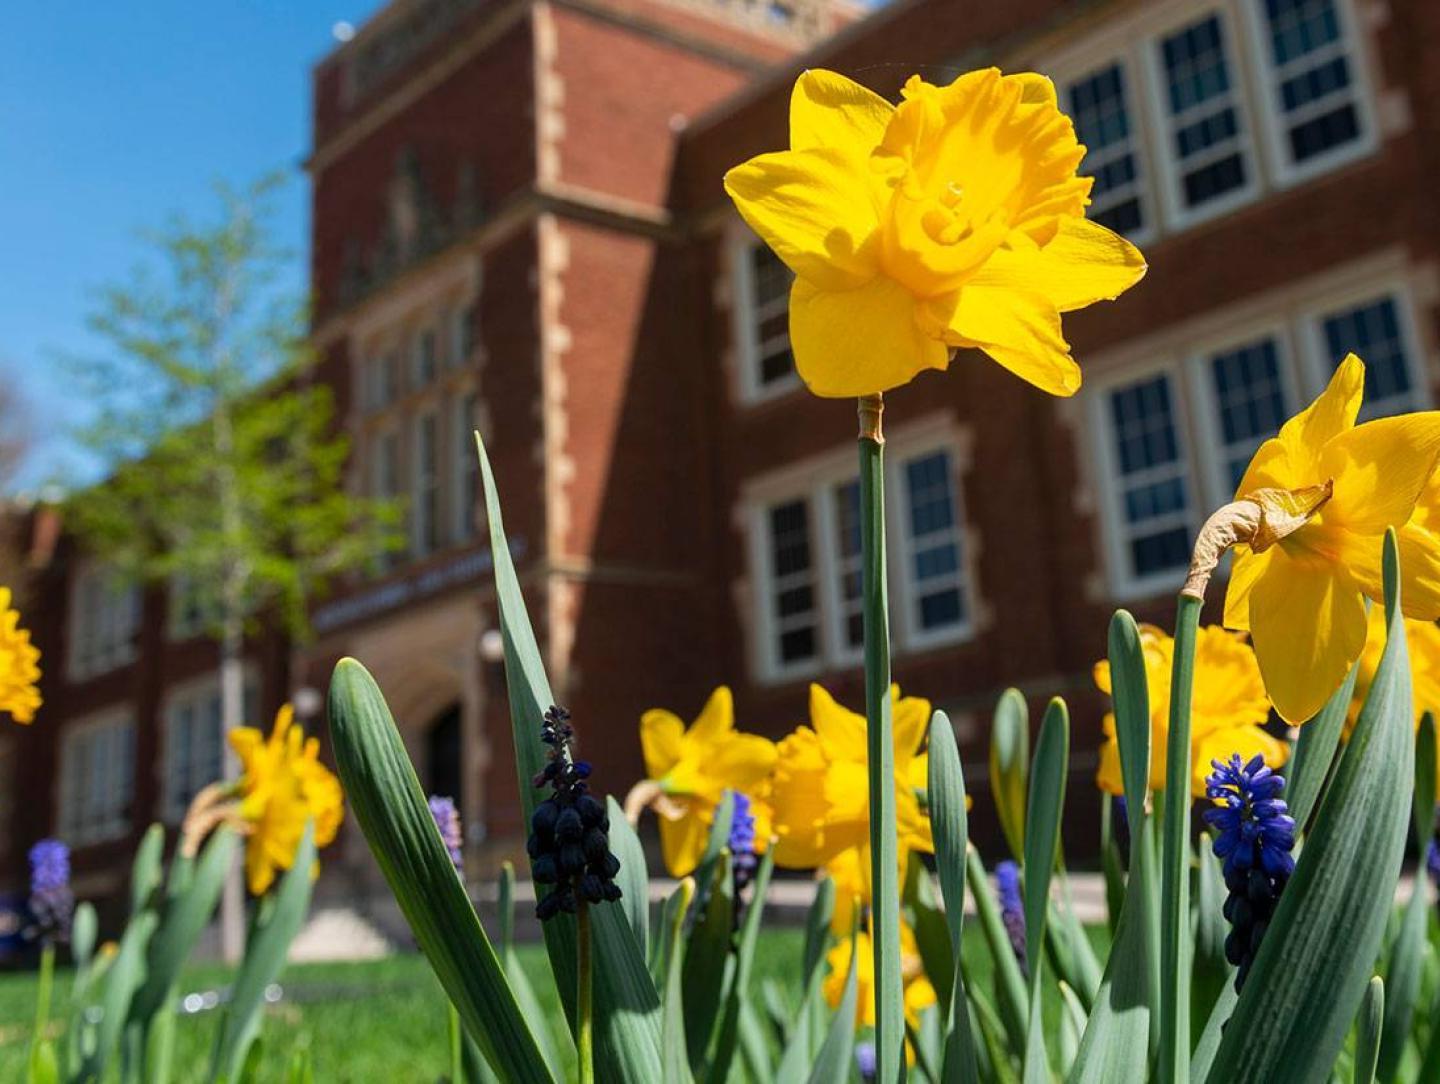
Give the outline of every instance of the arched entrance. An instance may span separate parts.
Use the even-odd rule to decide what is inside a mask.
[[[422,782],[428,794],[452,798],[459,809],[465,810],[465,787],[463,765],[463,729],[461,704],[457,701],[436,716],[425,731],[424,742],[424,759],[421,768]]]

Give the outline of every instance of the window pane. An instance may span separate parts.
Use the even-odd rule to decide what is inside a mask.
[[[906,533],[907,557],[914,596],[909,602],[916,631],[926,632],[964,624],[966,613],[958,504],[955,496],[951,458],[948,452],[941,451],[910,460],[904,467],[907,512]]]
[[[1119,475],[1122,542],[1134,576],[1145,576],[1188,566],[1190,539],[1190,516],[1188,472],[1180,448],[1180,441],[1169,376],[1161,374],[1109,392],[1109,418]]]
[[[1094,178],[1088,217],[1122,233],[1134,233],[1143,226],[1140,192],[1140,161],[1133,128],[1123,67],[1112,64],[1073,84],[1069,88],[1070,110],[1078,139],[1088,149],[1080,169]]]
[[[1255,451],[1263,441],[1276,433],[1288,416],[1281,380],[1278,348],[1274,339],[1267,338],[1210,357],[1210,369],[1223,444],[1223,452],[1226,478],[1233,487],[1238,485]]]
[[[764,387],[787,378],[794,372],[794,365],[788,337],[788,296],[794,275],[766,244],[755,242],[749,246],[748,252],[751,290],[750,305],[751,326],[747,331],[752,337],[757,369],[755,377],[759,386]]]
[[[1362,417],[1369,418],[1394,414],[1414,409],[1418,404],[1406,354],[1406,348],[1396,298],[1385,298],[1335,313],[1321,321],[1331,368],[1337,367],[1347,354],[1353,352],[1365,362],[1366,370]]]
[[[1286,134],[1286,142],[1292,163],[1300,163],[1356,141],[1362,135],[1351,61],[1334,0],[1262,0],[1269,37],[1269,58],[1275,81],[1275,100]]]
[[[784,665],[812,658],[817,655],[817,620],[809,526],[809,505],[804,501],[794,501],[772,507],[768,514],[771,554],[773,615],[776,629],[776,657],[779,664]]]
[[[838,485],[834,491],[836,523],[836,549],[842,643],[846,648],[859,648],[863,646],[863,591],[859,480]]]
[[[1163,39],[1160,44],[1172,138],[1172,150],[1179,170],[1184,206],[1195,208],[1246,185],[1247,162],[1237,96],[1234,88],[1223,25],[1217,13]]]

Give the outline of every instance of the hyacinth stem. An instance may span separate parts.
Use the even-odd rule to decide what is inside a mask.
[[[1159,1080],[1164,1084],[1188,1084],[1190,1056],[1190,949],[1188,900],[1190,869],[1191,706],[1197,626],[1203,600],[1190,594],[1180,594],[1177,607],[1168,728],[1161,895],[1160,1022]]]
[[[593,1017],[593,953],[591,931],[591,917],[588,903],[581,897],[576,913],[577,925],[577,988],[576,1009],[578,1068],[578,1079],[581,1084],[594,1084]]]
[[[872,895],[871,929],[874,958],[874,995],[876,1003],[876,1080],[885,1084],[905,1079],[903,996],[899,923],[898,846],[891,710],[883,471],[882,397],[878,394],[859,399],[859,461],[865,682],[868,756]]]

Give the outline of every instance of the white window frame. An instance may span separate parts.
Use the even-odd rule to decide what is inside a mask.
[[[1424,357],[1415,301],[1410,284],[1401,278],[1378,278],[1320,295],[1305,305],[1300,318],[1305,345],[1305,376],[1311,388],[1311,399],[1326,387],[1337,364],[1343,359],[1329,357],[1329,347],[1324,330],[1324,320],[1343,312],[1388,299],[1395,303],[1405,361],[1413,390],[1412,410],[1430,409],[1434,404],[1434,396]]]
[[[1277,188],[1287,188],[1307,181],[1374,153],[1379,143],[1369,59],[1350,0],[1332,0],[1341,34],[1335,52],[1346,57],[1351,73],[1351,96],[1360,129],[1358,137],[1349,143],[1326,151],[1304,162],[1292,162],[1287,138],[1288,122],[1280,97],[1280,80],[1269,44],[1268,18],[1261,8],[1265,0],[1238,0],[1247,29],[1251,64],[1261,76],[1263,108],[1257,110],[1268,167]]]
[[[1110,597],[1122,601],[1155,597],[1179,588],[1184,569],[1136,578],[1130,568],[1121,486],[1107,396],[1115,387],[1140,382],[1162,371],[1170,374],[1191,499],[1194,531],[1205,514],[1230,500],[1234,490],[1228,481],[1219,437],[1220,421],[1207,366],[1212,355],[1270,334],[1277,339],[1289,416],[1310,403],[1326,388],[1338,359],[1330,359],[1323,329],[1324,318],[1387,298],[1395,303],[1404,356],[1415,397],[1409,409],[1430,409],[1435,395],[1428,376],[1430,347],[1422,336],[1415,299],[1418,285],[1401,252],[1358,261],[1206,315],[1199,326],[1183,327],[1129,343],[1113,356],[1092,358],[1081,406],[1091,437],[1085,442],[1100,533],[1099,553]]]
[[[1191,531],[1198,529],[1203,511],[1205,472],[1196,469],[1195,438],[1188,408],[1189,390],[1183,364],[1171,355],[1144,364],[1122,368],[1091,381],[1086,405],[1093,435],[1092,447],[1099,469],[1103,548],[1112,596],[1120,600],[1150,597],[1175,587],[1183,576],[1184,569],[1138,574],[1132,568],[1128,547],[1130,536],[1123,506],[1122,475],[1114,442],[1114,431],[1109,412],[1109,394],[1123,386],[1139,383],[1164,373],[1170,380],[1180,462],[1184,465]]]
[[[183,795],[176,790],[177,772],[174,762],[180,711],[187,707],[194,713],[204,710],[212,698],[219,698],[221,694],[219,674],[211,673],[167,690],[162,707],[162,748],[160,762],[160,787],[162,816],[166,823],[180,823],[193,796]],[[255,668],[247,666],[243,677],[245,725],[264,729],[263,721],[254,716],[254,709],[258,702],[259,682]],[[218,768],[223,773],[227,737],[224,732],[223,713],[217,716]],[[206,780],[202,785],[217,780]]]
[[[737,223],[729,233],[728,243],[732,293],[732,325],[741,402],[751,405],[779,398],[800,388],[802,383],[795,371],[782,378],[766,383],[759,381],[759,367],[763,345],[758,341],[757,330],[760,320],[773,317],[774,313],[766,313],[763,317],[754,304],[754,281],[752,253],[766,244],[743,223]],[[783,304],[788,312],[789,299],[788,293]]]
[[[120,838],[129,833],[135,817],[136,775],[135,743],[137,735],[135,717],[127,707],[110,710],[73,723],[63,729],[60,740],[60,769],[56,783],[57,835],[73,847],[83,847]],[[113,747],[97,757],[91,752],[95,743],[102,740],[129,747],[128,755],[118,757]],[[83,766],[75,760],[82,746],[87,752]],[[77,774],[84,770],[90,777],[81,781]],[[105,776],[96,780],[97,767]]]
[[[1203,479],[1197,495],[1206,502],[1206,507],[1217,507],[1233,495],[1235,487],[1230,483],[1219,401],[1214,385],[1210,362],[1214,356],[1270,338],[1276,342],[1278,371],[1288,419],[1311,399],[1303,394],[1303,379],[1290,328],[1283,314],[1278,313],[1237,327],[1225,336],[1198,340],[1188,354],[1185,365],[1187,385],[1183,390],[1189,405],[1185,413],[1193,416],[1197,439],[1196,450]]]
[[[116,589],[113,573],[98,561],[84,561],[78,568],[70,583],[67,675],[73,681],[84,680],[114,671],[133,662],[137,653],[136,639],[139,629],[142,601],[138,586],[129,583]],[[88,589],[97,592],[95,614],[85,614],[84,598]]]
[[[897,544],[887,548],[891,584],[895,600],[891,602],[892,626],[903,651],[920,652],[970,639],[975,633],[975,578],[970,560],[970,540],[967,536],[967,520],[961,475],[963,461],[956,445],[926,441],[896,447],[887,457],[886,476],[887,490],[895,496],[887,502],[887,532]],[[914,604],[917,600],[913,569],[913,553],[915,542],[910,530],[910,491],[904,474],[909,462],[943,452],[949,459],[950,496],[954,506],[955,523],[952,528],[960,562],[957,586],[962,598],[962,619],[953,625],[927,630],[921,628]]]
[[[836,529],[835,488],[858,478],[851,447],[751,480],[742,499],[752,591],[751,667],[759,682],[769,685],[785,683],[852,666],[863,656],[863,648],[846,645],[845,613],[841,607]],[[981,603],[974,563],[975,530],[966,517],[963,477],[968,468],[967,438],[948,418],[928,418],[887,433],[886,483],[892,498],[887,504],[887,533],[896,543],[887,549],[893,652],[897,657],[962,643],[974,638]],[[910,571],[909,496],[903,470],[910,461],[943,451],[950,457],[951,493],[956,515],[956,541],[960,555],[959,585],[964,601],[962,620],[944,628],[922,631],[913,612],[913,579]],[[769,515],[774,506],[802,501],[807,506],[811,552],[810,578],[814,589],[817,651],[813,657],[785,665],[779,660],[776,639],[778,631],[773,609],[777,591],[773,569]]]
[[[1263,162],[1257,148],[1251,79],[1235,11],[1230,3],[1215,3],[1196,8],[1177,10],[1172,17],[1152,30],[1140,44],[1153,103],[1151,138],[1158,152],[1161,200],[1168,228],[1176,233],[1219,217],[1256,200],[1264,190]],[[1213,17],[1219,18],[1231,83],[1230,92],[1240,128],[1238,136],[1246,178],[1243,186],[1191,209],[1185,206],[1181,165],[1173,138],[1179,126],[1170,111],[1168,99],[1169,82],[1163,59],[1163,39]]]
[[[1128,143],[1138,164],[1139,176],[1133,187],[1141,209],[1141,228],[1125,237],[1134,245],[1143,246],[1157,237],[1161,211],[1155,190],[1157,173],[1151,138],[1151,103],[1147,101],[1149,84],[1143,73],[1137,67],[1129,50],[1100,51],[1064,68],[1053,78],[1062,110],[1070,114],[1070,91],[1074,84],[1093,78],[1106,68],[1119,67],[1125,86],[1125,103],[1130,130]],[[1093,176],[1095,171],[1088,158],[1080,164],[1079,171],[1082,176]]]

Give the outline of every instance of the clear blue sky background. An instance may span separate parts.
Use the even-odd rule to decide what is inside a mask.
[[[10,4],[0,42],[0,381],[18,384],[29,403],[38,441],[24,478],[31,485],[76,468],[62,433],[83,406],[70,400],[53,364],[56,353],[94,350],[83,323],[97,285],[122,279],[144,253],[136,233],[178,211],[204,214],[210,205],[211,182],[220,177],[241,185],[278,168],[291,174],[278,205],[282,241],[295,249],[295,287],[304,287],[308,195],[300,164],[309,146],[309,67],[333,46],[332,27],[342,20],[358,25],[381,5],[379,0],[236,0],[227,4],[148,0],[133,4]]]

